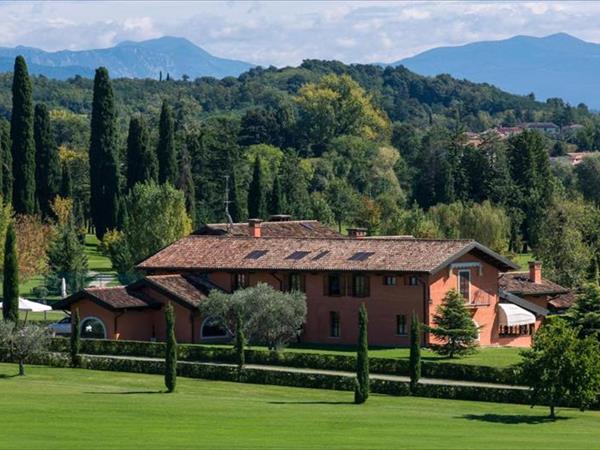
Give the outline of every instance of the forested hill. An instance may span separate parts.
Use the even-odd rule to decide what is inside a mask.
[[[236,78],[228,77],[221,80],[205,77],[190,81],[162,81],[146,79],[116,79],[113,84],[117,95],[118,108],[126,115],[139,111],[157,113],[163,98],[167,100],[191,121],[216,113],[242,111],[247,108],[288,102],[303,84],[316,81],[327,73],[348,74],[373,96],[375,103],[383,109],[392,121],[407,121],[419,126],[427,126],[434,123],[451,126],[458,121],[469,130],[480,131],[501,123],[512,123],[532,118],[535,112],[538,119],[551,119],[553,111],[547,104],[536,102],[531,97],[508,94],[488,84],[479,84],[454,79],[448,76],[426,77],[418,75],[402,67],[384,69],[373,65],[347,65],[337,62],[307,60],[298,68],[269,69],[255,68]],[[39,77],[34,77],[34,101],[46,102],[50,108],[64,108],[76,113],[88,114],[91,110],[92,80],[78,77],[63,81]],[[12,74],[0,74],[0,114],[6,117],[10,114],[10,89]]]

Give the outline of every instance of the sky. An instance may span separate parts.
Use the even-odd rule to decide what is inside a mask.
[[[234,2],[154,1],[87,2],[83,1],[57,2],[0,1],[0,46],[27,45],[50,51],[65,49],[75,50],[110,47],[124,40],[143,40],[167,35],[185,37],[216,56],[238,59],[266,66],[296,65],[306,58],[335,59],[345,62],[392,62],[434,47],[462,44],[482,40],[497,40],[520,34],[543,36],[563,31],[592,42],[600,42],[600,2],[555,1],[551,2],[469,1],[412,1],[408,2],[348,1],[263,2],[257,1]]]

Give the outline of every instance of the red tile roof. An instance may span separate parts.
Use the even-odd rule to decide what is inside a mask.
[[[262,237],[303,237],[307,238],[314,237],[341,237],[341,234],[321,223],[315,220],[300,220],[296,221],[268,221],[260,223]],[[246,223],[235,223],[231,225],[224,223],[219,223],[215,224],[207,224],[193,234],[198,235],[218,235],[241,236],[250,236],[250,226]]]
[[[576,293],[573,291],[567,292],[569,293],[559,295],[556,297],[548,301],[549,305],[558,310],[562,310],[570,308],[574,304],[576,300]]]
[[[215,287],[208,282],[199,278],[188,275],[183,275],[176,274],[172,275],[154,275],[145,277],[142,281],[164,292],[166,295],[175,297],[182,302],[192,307],[196,307],[202,299],[206,298],[210,290]]]
[[[108,287],[86,288],[54,304],[52,309],[67,309],[73,303],[84,298],[89,298],[103,306],[112,309],[146,308],[156,305],[152,300],[137,292],[129,286],[119,286],[115,287]]]
[[[500,289],[514,294],[529,295],[543,295],[564,294],[569,292],[569,289],[563,287],[549,280],[542,278],[541,283],[535,283],[530,280],[528,272],[515,272],[511,273],[505,273],[500,276],[499,281]]]
[[[274,238],[264,237],[258,238],[192,235],[178,241],[142,262],[136,267],[143,270],[286,270],[313,271],[382,271],[405,272],[436,272],[456,258],[472,251],[504,270],[512,270],[517,266],[474,241],[466,240],[443,240],[395,239],[317,238],[304,239],[296,238]],[[305,256],[294,252],[308,252]]]

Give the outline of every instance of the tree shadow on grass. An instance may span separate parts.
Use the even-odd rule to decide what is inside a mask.
[[[291,405],[340,405],[355,404],[351,401],[271,401],[267,404],[284,405],[288,404]]]
[[[0,374],[0,379],[7,379],[17,377],[20,375],[16,374]]]
[[[104,392],[106,391],[98,392],[91,391],[89,392],[84,392],[85,394],[102,395],[124,395],[145,394],[159,394],[166,393],[166,391],[158,390],[160,391],[131,391],[109,392]]]
[[[553,422],[571,419],[568,417],[558,417],[552,418],[547,415],[522,415],[516,414],[512,415],[492,414],[483,414],[479,415],[471,414],[467,414],[459,417],[468,420],[505,424],[528,424],[533,425]]]

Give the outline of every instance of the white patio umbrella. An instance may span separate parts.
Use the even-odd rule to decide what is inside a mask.
[[[67,290],[66,279],[63,277],[61,280],[61,298],[66,298],[67,296]]]
[[[19,303],[18,307],[19,311],[26,311],[26,316],[25,321],[27,320],[27,316],[28,312],[47,312],[53,309],[49,306],[44,304],[31,301],[21,297],[19,297]],[[2,302],[0,302],[0,308],[2,308]]]

